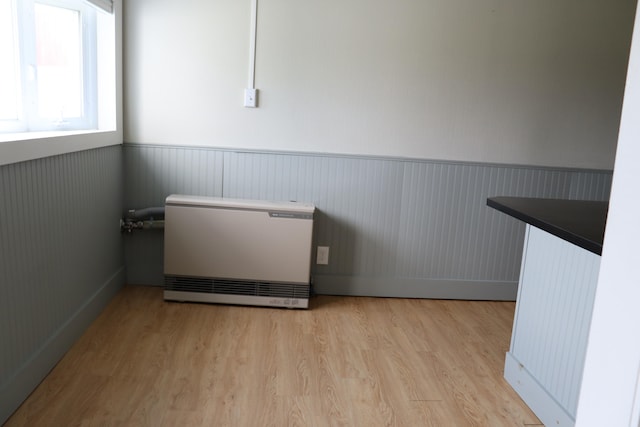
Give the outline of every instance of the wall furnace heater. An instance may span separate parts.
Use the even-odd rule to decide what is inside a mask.
[[[177,195],[171,195],[166,199],[165,210],[164,251],[165,300],[303,308],[308,308],[310,289],[310,275],[314,205],[295,202],[276,202]]]

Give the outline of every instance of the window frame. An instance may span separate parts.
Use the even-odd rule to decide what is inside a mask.
[[[13,47],[19,51],[13,56],[18,58],[18,82],[19,86],[18,90],[20,98],[18,102],[17,120],[0,120],[0,132],[4,133],[50,131],[89,130],[97,128],[97,64],[96,49],[97,29],[95,8],[82,0],[9,0],[13,3],[14,13],[14,33],[17,40]],[[38,95],[38,78],[36,68],[36,29],[35,16],[36,8],[38,4],[78,12],[78,28],[80,47],[79,52],[80,56],[81,100],[80,115],[76,117],[66,117],[62,120],[41,116],[39,112]]]
[[[97,128],[88,130],[61,131],[63,130],[0,133],[0,166],[52,156],[115,145],[121,145],[123,141],[122,86],[122,2],[114,2],[111,12],[103,10],[95,6],[98,24],[97,45],[102,52],[97,52],[97,90],[99,95],[98,104]]]

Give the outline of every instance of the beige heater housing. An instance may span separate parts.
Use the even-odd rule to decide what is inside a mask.
[[[313,219],[315,207],[310,204],[295,202],[282,202],[204,197],[181,195],[172,195],[166,198],[165,209],[164,264],[165,285],[164,300],[303,308],[308,308],[310,290]]]

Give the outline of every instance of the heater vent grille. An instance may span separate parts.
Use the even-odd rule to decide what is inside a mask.
[[[165,291],[191,292],[213,294],[239,295],[252,296],[287,298],[309,298],[310,288],[309,284],[287,283],[279,283],[263,281],[238,280],[228,279],[208,278],[176,276],[165,275]]]

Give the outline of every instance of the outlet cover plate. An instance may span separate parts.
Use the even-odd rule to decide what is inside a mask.
[[[329,261],[329,247],[327,246],[318,246],[317,249],[317,261],[316,259],[317,264],[322,265],[328,265]]]

